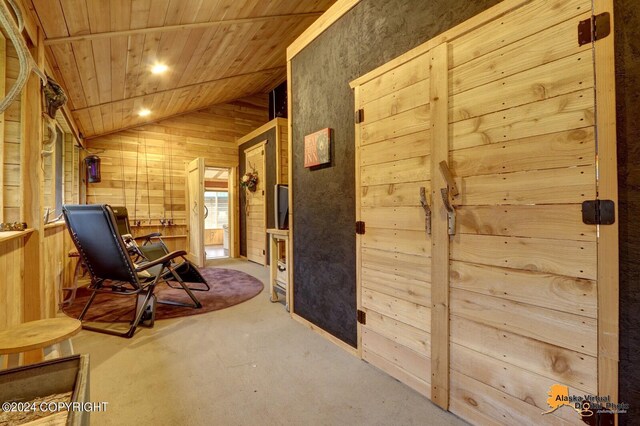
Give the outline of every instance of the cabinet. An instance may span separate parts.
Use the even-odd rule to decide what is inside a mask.
[[[291,295],[289,291],[288,281],[288,259],[290,258],[289,251],[289,230],[273,229],[268,229],[267,232],[269,236],[270,272],[269,278],[270,300],[275,303],[279,300],[279,293],[283,294],[285,299],[285,304],[287,311],[289,311]]]

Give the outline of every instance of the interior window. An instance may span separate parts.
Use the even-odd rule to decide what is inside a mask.
[[[205,191],[205,205],[208,211],[205,221],[205,229],[221,229],[224,225],[228,225],[228,192],[224,191]]]

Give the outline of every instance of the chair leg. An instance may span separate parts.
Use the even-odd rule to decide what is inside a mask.
[[[140,309],[144,310],[142,318],[139,325],[149,328],[153,327],[155,320],[155,313],[157,298],[155,294],[152,294],[150,299],[146,306],[140,306],[141,301],[140,294],[138,297],[138,302],[136,312]]]
[[[165,300],[158,300],[158,303],[165,304],[188,307],[201,308],[202,306],[198,299],[194,295],[191,290],[184,282],[180,277],[173,269],[169,268],[169,270],[175,279],[179,283],[182,288],[188,295],[194,303],[193,305],[186,304],[184,303]]]
[[[197,276],[197,280],[193,280],[189,282],[204,284],[205,288],[189,287],[191,291],[210,291],[210,286],[206,280],[195,266],[192,265],[187,259],[183,258],[184,262],[176,267],[171,266],[170,270],[175,277],[174,271],[179,275],[178,269],[184,266],[186,267],[188,272]],[[172,285],[167,278],[167,285],[172,288],[178,289],[181,287]],[[191,272],[188,268],[192,268]],[[169,274],[166,275],[168,278]]]
[[[81,321],[82,321],[90,306],[93,302],[97,294],[98,293],[94,291],[85,305],[79,317],[77,318]]]
[[[150,303],[150,299],[153,297],[154,301],[152,307],[153,309],[150,323],[152,327],[155,316],[155,295],[152,294],[156,285],[150,285],[137,295],[136,304],[136,308],[133,319],[130,324],[130,328],[124,332],[120,332],[104,328],[96,327],[83,324],[82,327],[86,330],[123,337],[130,338],[134,335],[136,329],[140,323]],[[97,293],[94,292],[80,315],[79,319],[82,320],[86,312],[93,301]],[[148,323],[150,320],[144,320]]]
[[[149,286],[144,290],[137,296],[137,305],[136,314],[133,323],[128,331],[124,336],[128,338],[132,337],[144,314],[151,298],[153,297],[153,286]]]

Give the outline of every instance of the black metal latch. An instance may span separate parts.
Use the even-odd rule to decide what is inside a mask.
[[[582,219],[585,224],[594,225],[610,225],[615,223],[615,203],[611,200],[590,200],[582,203]]]
[[[358,323],[366,325],[366,312],[358,309],[357,312],[357,319]]]
[[[578,29],[578,38],[579,46],[585,45],[604,38],[608,36],[611,32],[610,14],[607,12],[594,16],[579,22]]]
[[[365,233],[365,222],[361,221],[357,221],[356,224],[356,234],[364,235]]]
[[[355,111],[355,123],[358,124],[364,122],[364,110],[362,109],[360,109]]]

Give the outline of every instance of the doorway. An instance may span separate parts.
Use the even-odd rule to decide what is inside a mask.
[[[205,167],[204,204],[205,208],[204,219],[204,240],[206,260],[227,258],[230,257],[230,227],[232,223],[232,210],[230,206],[229,187],[230,189],[230,169],[217,167]]]

